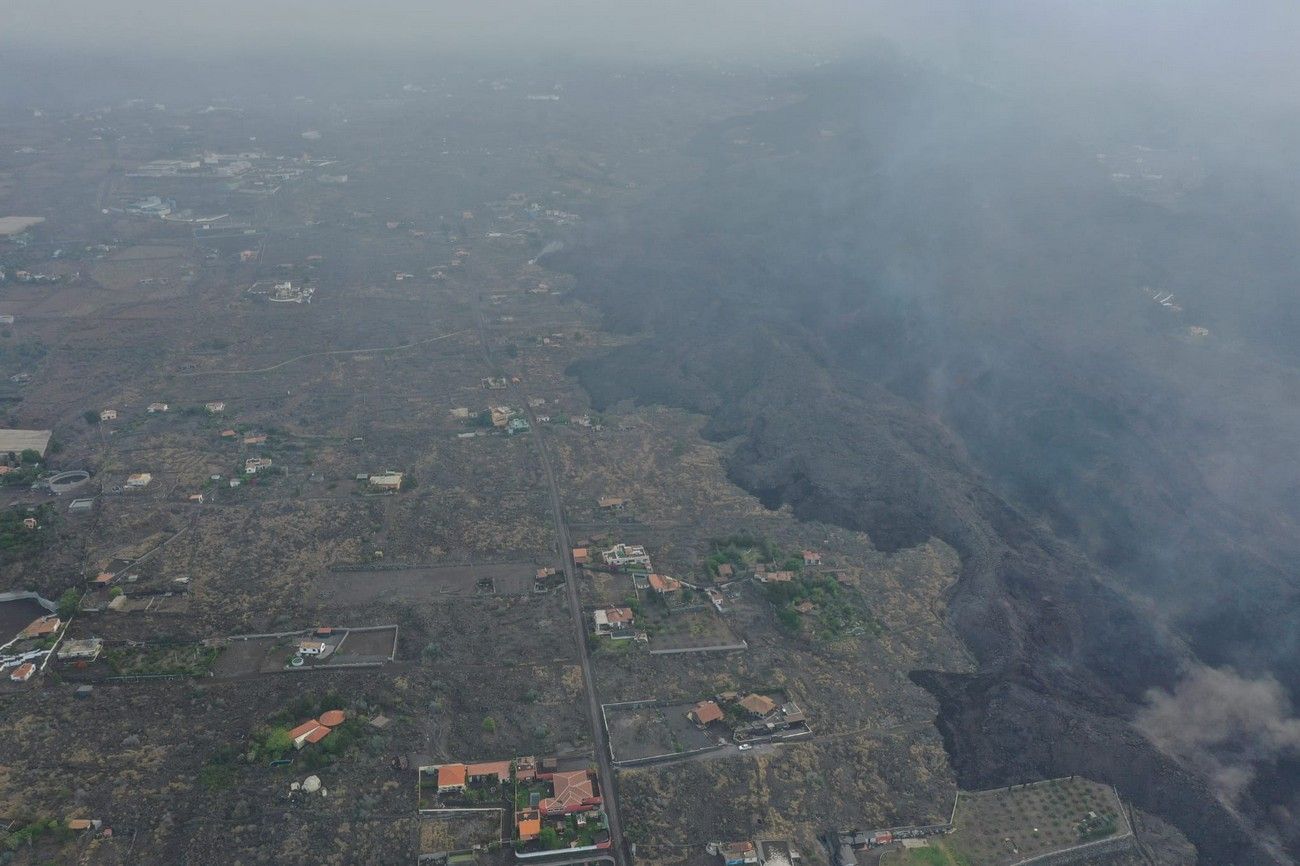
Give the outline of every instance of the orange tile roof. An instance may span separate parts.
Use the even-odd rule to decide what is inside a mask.
[[[319,742],[331,733],[331,728],[324,725],[319,725],[313,730],[306,735],[306,741],[313,744]]]
[[[451,787],[463,787],[466,781],[467,773],[467,767],[463,764],[449,764],[438,767],[438,788]]]
[[[672,592],[681,588],[681,583],[672,577],[655,573],[648,574],[648,581],[652,589],[661,593]]]
[[[633,611],[629,608],[625,607],[611,607],[605,609],[605,613],[607,620],[611,623],[631,623],[634,619]]]
[[[572,771],[568,772],[557,772],[552,775],[551,781],[554,792],[552,798],[543,799],[539,807],[544,812],[572,810],[595,796],[593,783],[589,773],[585,771]]]
[[[466,769],[467,777],[472,778],[493,775],[500,780],[508,780],[510,776],[510,761],[496,761],[494,762],[483,762],[468,765]]]
[[[589,560],[589,548],[574,548],[572,552],[575,562],[579,563],[583,563]]]
[[[541,820],[537,812],[531,811],[518,813],[516,817],[518,836],[521,841],[527,841],[537,837],[540,833],[541,825]]]
[[[33,663],[27,662],[17,667],[10,675],[11,679],[18,681],[25,681],[33,675],[36,669]]]
[[[339,726],[345,721],[346,717],[343,711],[339,710],[330,710],[321,714],[319,718],[320,724],[333,728]]]
[[[751,694],[738,701],[740,705],[754,714],[762,716],[772,712],[776,707],[776,703],[770,698],[766,696],[755,694]]]
[[[29,624],[22,632],[22,636],[27,637],[37,637],[51,634],[57,631],[61,623],[58,617],[50,616],[43,616]]]
[[[315,719],[310,719],[289,731],[289,735],[290,739],[295,740],[308,734],[322,725]]]
[[[701,724],[706,724],[720,720],[724,717],[724,713],[716,703],[711,700],[699,702],[692,710],[697,722]]]

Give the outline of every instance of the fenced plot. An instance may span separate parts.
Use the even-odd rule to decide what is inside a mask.
[[[315,581],[312,593],[314,600],[322,604],[344,606],[386,601],[419,603],[439,599],[496,595],[521,595],[531,592],[537,567],[531,563],[499,563],[495,564],[408,567],[388,569],[340,569],[325,573]]]
[[[686,714],[692,705],[683,703],[664,706],[646,705],[637,706],[617,705],[606,706],[604,712],[613,759],[617,762],[632,762],[660,756],[669,757],[719,745],[717,740],[688,719]]]

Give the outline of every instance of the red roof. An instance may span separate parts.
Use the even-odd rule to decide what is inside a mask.
[[[310,733],[321,726],[319,722],[315,719],[311,719],[290,730],[289,735],[290,739],[296,740]]]
[[[629,623],[633,622],[634,616],[633,612],[630,608],[624,607],[611,607],[604,610],[608,622],[613,623]]]
[[[495,776],[500,780],[508,780],[510,776],[510,761],[496,761],[494,762],[484,762],[467,765],[466,771],[469,778],[475,778],[489,776]]]
[[[701,724],[707,724],[720,720],[724,717],[724,713],[714,701],[709,700],[703,701],[694,706],[691,712],[694,716],[697,722]]]
[[[539,808],[544,812],[552,813],[562,811],[566,812],[575,810],[596,797],[593,782],[588,772],[584,771],[555,772],[551,779],[554,793],[552,797],[541,801]]]
[[[346,717],[344,712],[340,710],[330,710],[323,713],[319,719],[320,724],[333,728],[339,726],[345,721]]]
[[[681,583],[673,577],[651,573],[648,577],[648,581],[652,589],[661,593],[673,592],[681,588]]]
[[[33,663],[28,662],[17,667],[10,675],[11,679],[18,681],[25,681],[33,675],[36,669]]]
[[[438,767],[438,788],[453,787],[464,787],[467,776],[467,767],[463,764],[449,764]]]
[[[306,737],[306,741],[313,744],[319,742],[331,733],[331,728],[320,724],[318,727],[309,733]]]

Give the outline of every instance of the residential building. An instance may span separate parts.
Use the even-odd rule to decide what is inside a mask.
[[[600,804],[601,798],[596,794],[594,781],[588,771],[554,772],[550,779],[553,791],[552,796],[541,800],[538,807],[540,813],[547,815],[567,814],[585,810]]]
[[[324,739],[330,732],[330,727],[321,724],[317,719],[310,719],[289,731],[289,736],[296,749],[302,749],[305,745],[317,743]]]
[[[537,838],[540,834],[541,828],[541,818],[537,809],[527,809],[516,812],[516,828],[518,840],[522,842],[527,842]]]
[[[437,768],[437,788],[439,792],[460,791],[464,790],[467,781],[468,769],[465,764],[446,764]]]
[[[742,707],[757,716],[762,717],[767,715],[777,708],[777,704],[769,697],[752,693],[738,701]]]
[[[394,492],[398,492],[402,486],[403,472],[386,471],[382,473],[368,476],[368,482],[371,487],[381,491]]]
[[[148,486],[152,480],[152,475],[149,473],[135,473],[128,476],[124,486],[129,489],[142,489]]]
[[[260,471],[271,467],[274,463],[270,458],[262,457],[255,457],[246,459],[245,466],[245,472],[250,475],[255,474]]]
[[[102,649],[102,640],[98,638],[89,638],[78,640],[67,640],[61,644],[57,653],[57,658],[61,661],[93,661],[98,657]]]
[[[590,552],[588,548],[572,548],[572,554],[575,565],[585,565],[590,563]]]
[[[502,406],[488,408],[490,418],[493,427],[498,428],[506,428],[514,413],[510,408]]]
[[[317,640],[300,640],[298,644],[297,654],[301,656],[319,656],[325,654],[328,646],[325,642]]]
[[[717,570],[717,575],[720,580],[731,580],[734,576],[734,567],[729,563],[724,562],[718,565]]]
[[[609,607],[595,610],[593,616],[596,633],[607,635],[625,631],[631,627],[634,621],[633,611],[626,607]]]
[[[112,421],[117,419],[118,415],[117,411],[114,409],[104,409],[99,413],[100,421],[103,422]]]
[[[36,668],[34,664],[30,662],[26,662],[16,667],[10,674],[10,679],[16,682],[25,682],[31,678],[36,672]]]
[[[704,727],[711,723],[721,721],[724,717],[724,713],[715,701],[709,700],[698,702],[686,715],[699,726]]]
[[[632,565],[640,566],[648,570],[651,566],[650,559],[644,547],[639,545],[627,545],[620,542],[612,548],[601,553],[602,559],[605,564],[621,568]]]
[[[598,499],[598,504],[601,509],[622,510],[627,506],[629,500],[619,497],[602,497]]]
[[[248,445],[258,445],[266,443],[267,439],[267,434],[251,434],[243,438],[243,444]]]
[[[486,783],[499,784],[510,780],[510,761],[497,761],[493,762],[483,762],[466,765],[466,777],[470,784],[481,784]]]
[[[527,419],[519,417],[509,419],[506,429],[507,435],[515,435],[528,432],[532,429]]]
[[[206,403],[205,406],[206,411],[214,414],[224,412],[226,405],[223,401],[212,401]]]
[[[682,588],[681,582],[672,577],[655,573],[650,573],[647,578],[651,589],[657,594],[664,595],[676,592]]]
[[[821,565],[821,556],[818,552],[810,550],[806,550],[802,551],[803,563],[806,566],[817,566]]]
[[[801,614],[808,615],[816,611],[816,605],[810,600],[806,599],[794,605],[794,609]]]
[[[729,843],[722,848],[721,855],[725,866],[758,866],[758,857],[756,847],[752,841],[743,841],[741,842]]]
[[[165,413],[169,411],[169,404],[162,402],[153,402],[147,408],[148,414]]]
[[[36,638],[45,637],[56,633],[63,623],[57,615],[46,615],[35,620],[23,629],[19,636],[23,638]]]
[[[757,575],[760,582],[791,582],[794,578],[794,571],[768,571],[770,572],[761,573]]]

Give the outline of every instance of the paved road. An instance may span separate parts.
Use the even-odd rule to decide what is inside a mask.
[[[528,395],[511,383],[509,393],[520,402],[532,428],[531,437],[536,449],[548,489],[556,540],[562,565],[573,628],[580,658],[601,792],[609,827],[612,848],[609,852],[616,866],[628,866],[619,814],[614,775],[593,678],[586,636],[586,629],[578,593],[578,578],[572,561],[570,538],[563,514],[563,504],[544,436],[533,409],[528,405]],[[477,319],[482,351],[490,369],[494,368],[482,312],[481,295],[478,299]]]

